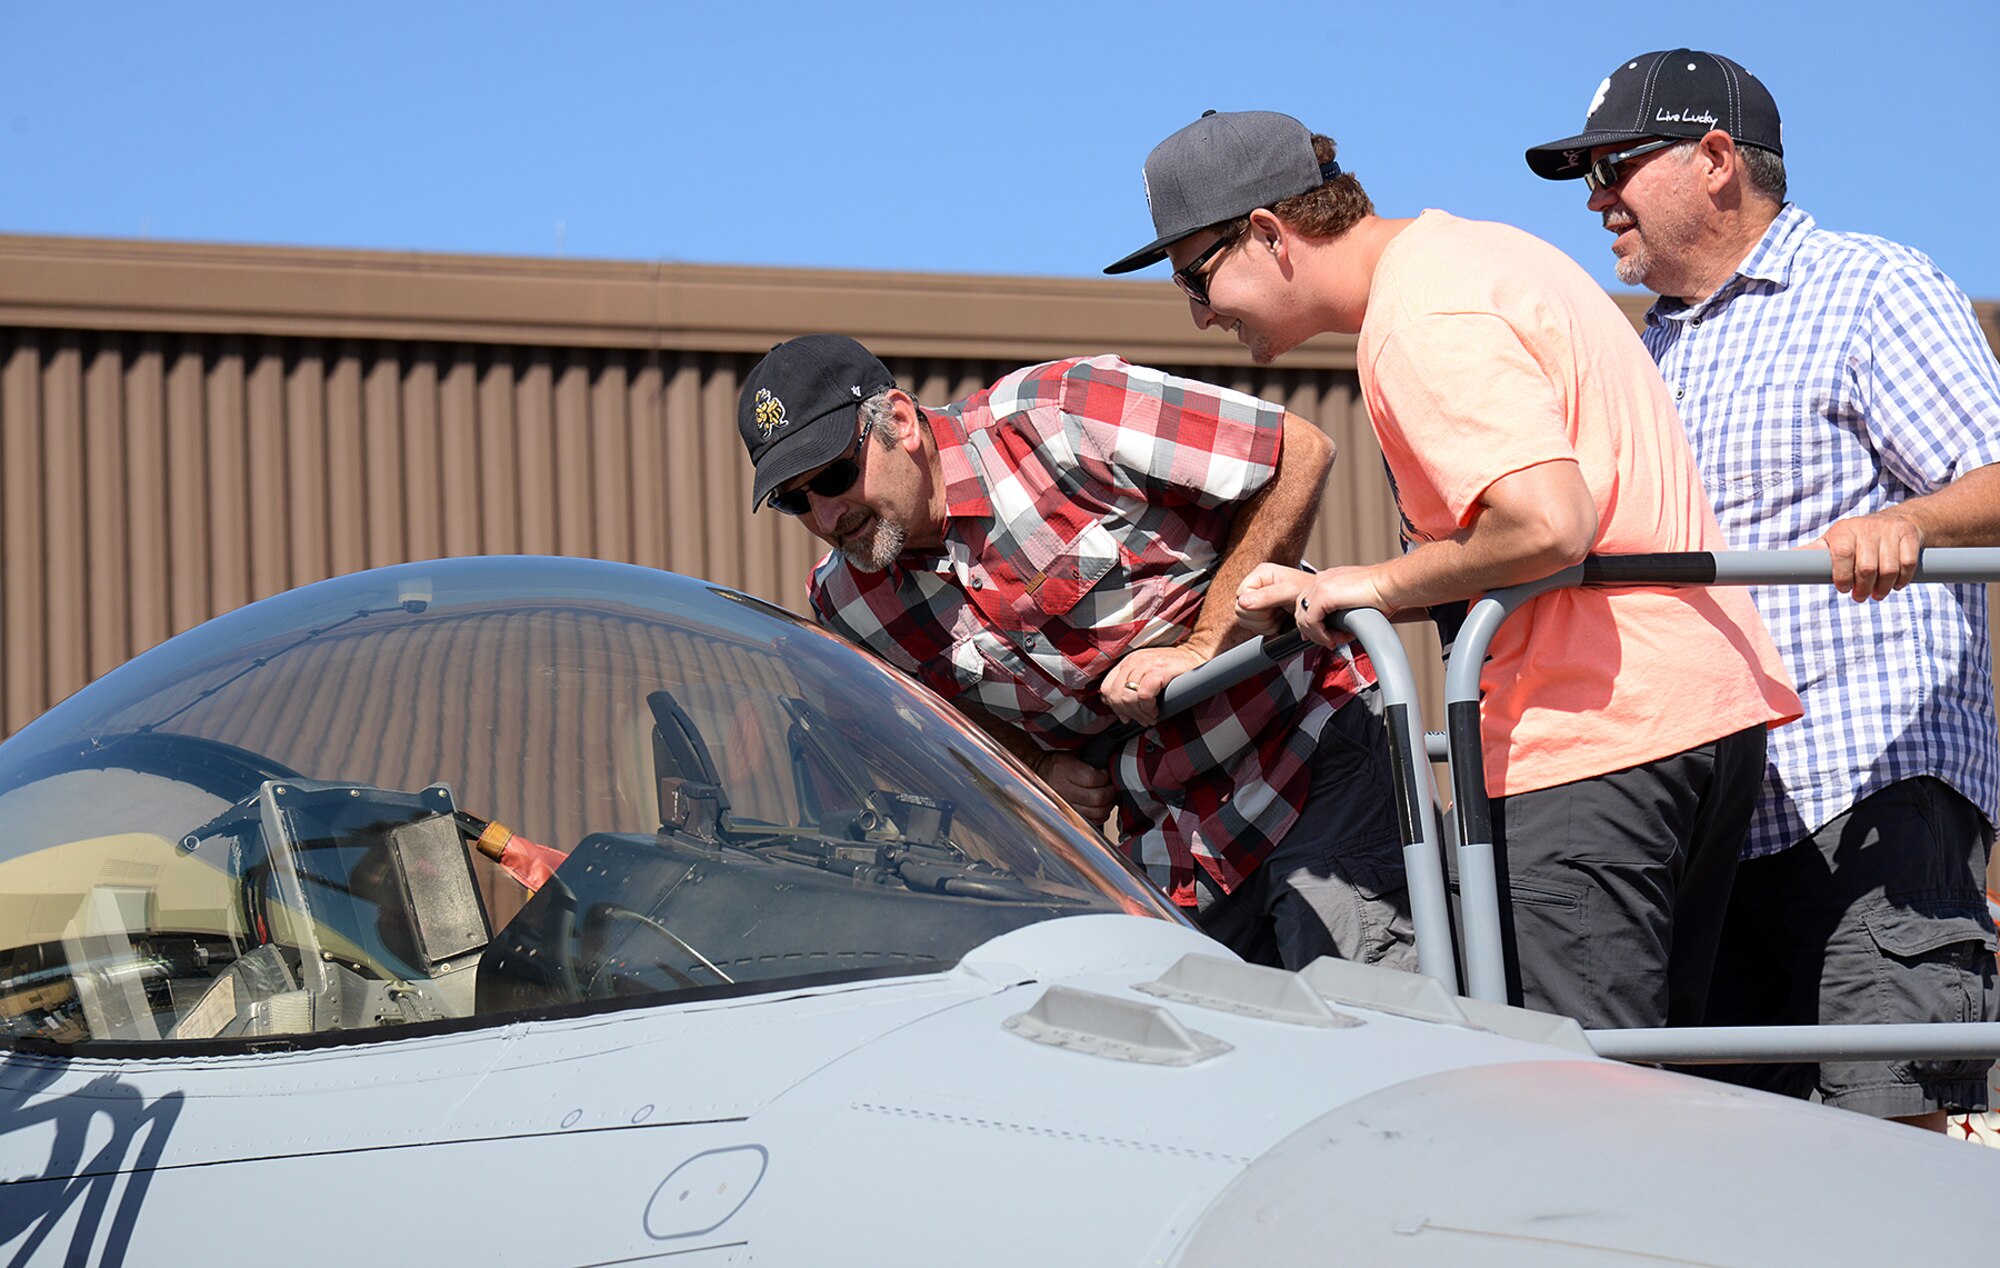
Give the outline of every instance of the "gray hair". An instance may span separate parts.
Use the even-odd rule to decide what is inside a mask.
[[[889,401],[890,393],[898,389],[883,390],[865,399],[858,408],[862,431],[873,434],[878,444],[885,448],[892,447],[895,442],[892,409]]]
[[[893,447],[896,442],[892,408],[889,401],[890,393],[901,390],[889,387],[865,399],[858,408],[862,434],[872,434],[879,445],[885,449]],[[926,412],[919,404],[916,408],[917,423],[927,435],[932,427]]]
[[[1758,146],[1744,145],[1738,149],[1742,157],[1747,185],[1757,193],[1781,205],[1787,200],[1787,182],[1784,164],[1781,155]]]
[[[1785,170],[1782,158],[1774,152],[1752,144],[1738,144],[1737,151],[1743,167],[1745,184],[1751,191],[1780,205],[1785,202],[1787,189]],[[1688,139],[1671,148],[1668,152],[1677,155],[1681,163],[1691,161],[1698,144],[1696,139]]]

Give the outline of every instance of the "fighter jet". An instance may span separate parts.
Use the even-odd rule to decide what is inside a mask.
[[[0,1253],[6,1264],[171,1264],[253,1259],[289,1264],[1701,1264],[1965,1262],[1971,1243],[1946,1213],[1982,1210],[2000,1188],[2000,1154],[1845,1113],[1598,1058],[1569,1020],[1459,997],[1435,979],[1325,960],[1298,974],[1243,964],[1199,933],[1021,767],[935,697],[809,622],[730,590],[651,570],[573,559],[457,559],[358,573],[273,597],[178,636],[95,682],[0,746]]]

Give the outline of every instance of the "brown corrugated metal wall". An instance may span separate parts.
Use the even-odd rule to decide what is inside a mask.
[[[908,279],[683,269],[697,282],[756,289],[755,321],[662,328],[652,314],[697,303],[654,267],[479,261],[440,262],[415,258],[0,239],[0,727],[10,734],[57,700],[165,637],[258,597],[356,569],[447,554],[538,553],[594,556],[706,576],[796,609],[818,545],[792,520],[748,513],[749,470],[733,428],[737,382],[768,345],[816,324],[791,325],[802,294],[884,353],[902,384],[934,404],[979,388],[1023,361],[1078,350],[1110,350],[1281,401],[1334,434],[1345,456],[1311,553],[1320,560],[1379,556],[1393,546],[1393,515],[1343,345],[1283,370],[1254,370],[1223,340],[1196,339],[1167,287],[966,279]],[[649,290],[640,320],[616,311],[619,286]],[[579,273],[613,298],[600,307],[573,297]],[[500,285],[471,299],[436,292],[478,280]],[[1009,323],[993,292],[1043,316]],[[360,304],[350,305],[355,261],[372,267]],[[1139,296],[1143,320],[1105,320],[1099,308],[1130,308]],[[536,343],[495,341],[533,320]],[[372,329],[438,337],[365,337]]]
[[[1028,360],[1102,350],[1276,400],[1330,432],[1342,452],[1308,555],[1321,562],[1381,559],[1395,548],[1395,516],[1352,370],[1352,341],[1315,340],[1276,368],[1253,369],[1231,342],[1193,331],[1172,288],[1110,282],[844,274],[0,238],[0,735],[160,639],[249,601],[328,576],[417,558],[488,553],[580,554],[702,575],[796,609],[817,544],[784,516],[748,514],[749,470],[733,427],[737,382],[771,342],[814,329],[846,329],[883,354],[903,384],[929,404],[954,399]],[[1410,632],[1420,676],[1434,702],[1441,678],[1428,635]],[[1990,334],[2000,337],[1992,306],[1981,306]]]

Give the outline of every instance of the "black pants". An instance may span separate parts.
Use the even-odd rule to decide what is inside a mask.
[[[1503,935],[1510,1001],[1575,1018],[1586,1027],[1647,1027],[1701,1023],[1738,856],[1764,776],[1766,731],[1759,725],[1657,761],[1559,786],[1497,799],[1492,807],[1496,869],[1503,908]]]

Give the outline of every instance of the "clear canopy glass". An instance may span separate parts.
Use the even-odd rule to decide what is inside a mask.
[[[0,1035],[11,1041],[194,1043],[360,1031],[566,1009],[592,1001],[644,1001],[945,969],[978,943],[1029,923],[1099,911],[1175,917],[1083,824],[946,705],[838,639],[757,600],[671,574],[595,561],[477,558],[408,565],[340,578],[265,600],[168,641],[70,698],[0,747]]]

